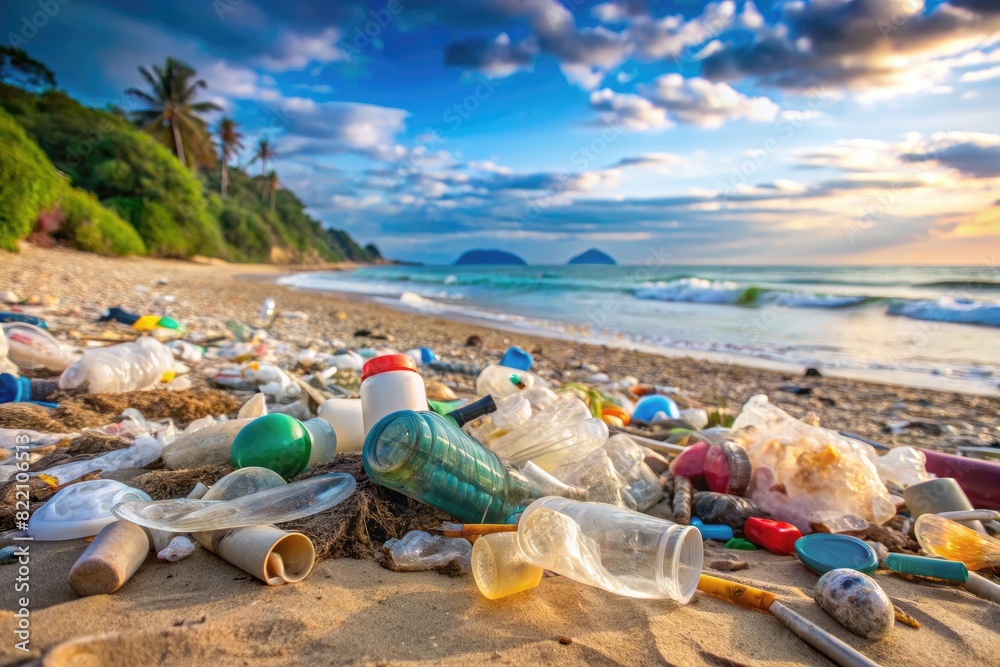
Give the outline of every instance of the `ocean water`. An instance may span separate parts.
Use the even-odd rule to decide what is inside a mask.
[[[494,326],[537,332],[545,335],[674,352],[679,351],[737,363],[760,360],[837,369],[850,376],[881,372],[881,379],[944,388],[994,390],[1000,385],[1000,267],[900,267],[546,266],[378,266],[347,272],[295,274],[282,279],[284,285],[360,295],[400,308],[456,318],[486,320]]]

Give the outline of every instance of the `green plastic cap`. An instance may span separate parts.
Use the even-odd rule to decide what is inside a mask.
[[[231,453],[232,464],[237,469],[247,467],[262,467],[273,471],[287,479],[293,477],[306,469],[309,463],[312,450],[312,440],[309,432],[303,423],[290,416],[278,413],[274,413],[257,418],[240,430],[233,442]]]

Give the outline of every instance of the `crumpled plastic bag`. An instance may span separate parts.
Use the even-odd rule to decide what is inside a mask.
[[[430,534],[424,531],[409,531],[402,539],[390,539],[383,545],[388,552],[386,566],[390,569],[398,571],[421,571],[442,568],[453,563],[457,565],[463,574],[471,572],[471,558],[472,544],[464,538],[452,538]]]
[[[873,462],[874,452],[868,444],[846,438],[831,430],[809,425],[794,418],[769,402],[765,395],[757,395],[750,399],[734,422],[731,438],[746,448],[753,470],[748,497],[762,509],[776,519],[792,523],[804,533],[810,532],[808,517],[810,513],[827,510],[856,515],[872,523],[883,524],[897,513]]]

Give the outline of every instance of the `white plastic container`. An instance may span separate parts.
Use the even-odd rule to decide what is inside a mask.
[[[360,393],[365,435],[384,416],[400,410],[427,411],[428,407],[423,380],[417,371],[416,362],[406,354],[393,354],[373,358],[364,364]]]
[[[578,582],[600,588],[623,596],[641,598],[670,598],[682,604],[689,602],[697,588],[703,564],[703,546],[700,534],[695,527],[684,526],[612,505],[577,501],[558,497],[545,497],[535,501],[525,509],[518,523],[518,545],[529,562]]]
[[[318,417],[324,420],[332,426],[336,434],[337,452],[350,452],[362,450],[366,433],[363,416],[361,400],[350,398],[331,398],[322,403],[318,410]]]

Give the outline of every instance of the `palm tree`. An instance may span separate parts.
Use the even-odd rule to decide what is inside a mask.
[[[267,162],[277,157],[276,152],[267,139],[260,139],[255,150],[255,152],[249,164],[251,164],[259,159],[262,163],[262,176],[267,170]]]
[[[132,115],[145,131],[157,137],[165,145],[172,147],[181,163],[190,166],[200,165],[211,166],[215,159],[206,123],[199,115],[222,108],[211,102],[194,102],[199,89],[206,89],[206,83],[200,79],[195,79],[196,72],[187,65],[172,58],[167,58],[165,67],[153,66],[152,71],[141,65],[138,69],[149,86],[148,90],[132,87],[125,92],[131,97],[147,104],[148,108],[134,111]]]
[[[220,120],[218,131],[218,136],[220,148],[221,176],[221,195],[224,199],[227,195],[229,179],[228,174],[228,163],[237,151],[243,148],[243,135],[238,131],[236,122],[232,119],[227,117]]]
[[[267,174],[262,194],[262,203],[264,202],[268,203],[271,211],[274,213],[276,201],[276,194],[281,185],[278,177],[275,171],[272,171]]]

